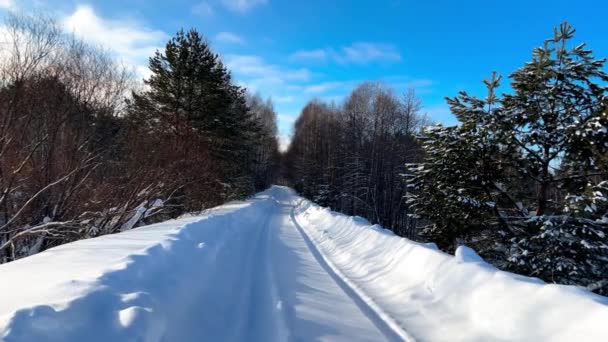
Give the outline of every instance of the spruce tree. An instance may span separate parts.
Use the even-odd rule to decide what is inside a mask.
[[[492,240],[488,235],[496,234],[499,228],[505,228],[504,219],[498,211],[498,201],[508,202],[509,198],[505,196],[505,171],[500,156],[500,145],[491,129],[491,118],[502,110],[495,93],[501,79],[494,74],[491,79],[485,81],[488,92],[486,99],[480,99],[461,92],[458,97],[447,99],[452,112],[460,121],[462,125],[450,127],[437,126],[426,129],[421,138],[425,155],[424,162],[409,165],[406,181],[408,185],[408,204],[415,213],[413,216],[427,223],[422,229],[421,233],[424,238],[435,242],[445,250],[452,251],[460,244],[474,238],[479,242],[481,237]],[[495,248],[491,242],[485,249]]]
[[[146,89],[139,93],[134,93],[129,104],[129,114],[135,123],[149,130],[151,134],[166,134],[173,142],[175,152],[186,162],[192,149],[202,145],[209,150],[212,160],[207,162],[216,170],[214,183],[222,200],[248,195],[254,190],[252,175],[252,148],[261,126],[250,113],[246,103],[245,89],[233,84],[230,73],[219,58],[195,29],[185,32],[181,30],[166,45],[164,51],[157,51],[148,63],[152,75],[145,81]]]
[[[460,126],[435,130],[427,135],[425,163],[411,167],[410,184],[410,201],[417,215],[430,221],[423,233],[432,232],[431,236],[462,240],[480,250],[483,255],[501,267],[559,283],[583,285],[603,294],[608,290],[608,268],[607,191],[608,119],[606,115],[606,100],[608,76],[603,70],[605,59],[595,59],[585,45],[569,46],[575,30],[564,22],[554,32],[554,36],[532,52],[532,60],[510,75],[512,92],[496,98],[492,91],[486,101],[469,97],[464,92],[457,98],[448,101],[452,110],[461,122]],[[494,253],[489,253],[488,236],[493,243]]]
[[[562,188],[567,182],[570,187],[569,191],[580,192],[586,183],[586,175],[596,171],[595,158],[591,146],[584,142],[585,126],[596,119],[601,112],[605,93],[608,88],[598,83],[608,81],[608,75],[601,70],[605,61],[595,59],[583,44],[570,49],[569,44],[574,32],[570,25],[563,23],[554,33],[554,37],[545,41],[543,46],[534,50],[532,61],[527,63],[520,69],[511,74],[513,94],[506,94],[503,100],[504,110],[494,120],[496,132],[512,152],[513,162],[522,177],[534,180],[538,188],[536,203],[530,203],[538,216],[559,212],[563,204],[550,199],[551,188]],[[556,175],[558,170],[562,170],[561,175]]]
[[[606,152],[605,138],[606,124],[604,110],[607,87],[601,83],[608,82],[608,75],[602,70],[605,61],[594,58],[584,43],[570,48],[570,43],[575,31],[570,25],[564,23],[555,29],[553,38],[547,40],[543,46],[534,50],[533,60],[511,75],[514,95],[505,95],[503,102],[505,110],[496,121],[502,126],[498,131],[513,154],[513,163],[522,177],[535,181],[537,191],[534,203],[528,203],[536,211],[524,233],[512,238],[509,261],[510,267],[560,283],[582,284],[601,291],[608,274],[608,243],[606,225],[602,218],[606,215],[606,207],[601,205],[605,197],[605,187],[601,181],[606,178],[605,170],[600,169],[601,158]]]

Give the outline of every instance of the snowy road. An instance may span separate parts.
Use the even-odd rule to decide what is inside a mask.
[[[219,252],[218,259],[235,261],[230,267],[235,277],[234,282],[240,289],[233,292],[235,296],[233,308],[225,308],[224,317],[206,321],[195,317],[209,317],[208,298],[226,298],[220,287],[206,293],[186,316],[195,318],[172,329],[177,335],[168,334],[168,340],[178,340],[191,339],[193,328],[199,329],[198,336],[211,336],[217,341],[358,341],[404,340],[405,333],[395,330],[359,297],[327,264],[296,221],[293,212],[298,201],[287,193],[275,192],[270,206],[264,210],[265,217],[258,218],[251,229],[244,229],[242,235],[231,240]],[[239,248],[241,259],[230,257]],[[184,337],[180,332],[188,332]]]
[[[335,274],[293,218],[294,201],[284,200],[271,212],[268,225],[261,228],[259,241],[256,245],[255,268],[261,271],[261,276],[253,278],[251,302],[251,306],[266,314],[258,315],[254,312],[252,316],[257,319],[251,321],[250,337],[260,341],[287,340],[311,341],[324,339],[334,341],[362,341],[401,340],[399,337],[404,335],[402,331],[395,331],[371,308],[356,293],[341,277]],[[283,327],[277,334],[275,327]],[[267,334],[274,331],[274,335]]]
[[[4,341],[387,341],[415,340],[420,341],[574,341],[602,341],[608,334],[608,300],[577,288],[545,284],[538,280],[499,271],[484,262],[471,250],[460,248],[454,257],[427,246],[397,237],[391,233],[362,219],[334,213],[296,196],[289,188],[273,187],[247,201],[226,204],[199,216],[169,221],[113,235],[71,243],[0,267],[0,338]]]

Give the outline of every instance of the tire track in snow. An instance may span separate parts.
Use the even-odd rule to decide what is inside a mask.
[[[274,211],[270,211],[261,225],[254,227],[256,235],[251,246],[252,250],[248,260],[248,280],[246,298],[243,304],[247,310],[241,331],[244,335],[234,341],[254,340],[259,341],[280,341],[287,340],[288,333],[284,317],[281,310],[277,310],[276,303],[280,301],[275,279],[270,262],[269,249],[271,236],[270,231],[271,227],[270,223]]]
[[[319,263],[335,281],[338,285],[353,301],[360,309],[387,338],[392,341],[400,341],[415,342],[416,340],[408,333],[387,313],[379,306],[375,303],[373,299],[342,273],[324,253],[317,247],[315,242],[298,221],[295,216],[295,211],[302,201],[298,203],[294,204],[290,213],[290,217],[312,254]]]

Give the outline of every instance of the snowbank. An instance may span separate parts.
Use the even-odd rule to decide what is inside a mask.
[[[405,330],[416,338],[427,341],[606,341],[608,337],[608,299],[577,287],[546,284],[540,280],[500,271],[484,261],[472,250],[466,247],[459,248],[454,256],[443,253],[435,248],[398,237],[390,232],[361,218],[346,216],[318,206],[306,200],[301,200],[294,212],[295,219],[327,260],[363,294]]]
[[[0,341],[194,341],[203,339],[213,341],[281,341],[304,336],[316,336],[305,340],[353,340],[348,335],[372,340],[374,335],[390,338],[389,329],[398,339],[430,341],[605,341],[608,334],[608,299],[576,287],[545,284],[539,280],[499,271],[485,262],[472,250],[464,247],[451,256],[439,251],[431,245],[419,244],[397,236],[360,218],[338,214],[298,197],[288,188],[274,187],[248,201],[231,203],[212,210],[202,216],[182,218],[121,233],[64,245],[0,267]],[[373,334],[372,327],[379,328],[380,334]]]
[[[207,336],[211,340],[231,329],[238,323],[241,295],[246,289],[239,288],[239,281],[252,267],[252,263],[244,263],[255,244],[250,243],[268,212],[265,208],[274,203],[266,196],[261,195],[247,202],[228,204],[213,210],[206,216],[185,218],[134,229],[123,233],[70,243],[33,256],[0,266],[0,341],[182,341]],[[199,296],[204,293],[207,297],[203,301],[207,307],[201,309]]]

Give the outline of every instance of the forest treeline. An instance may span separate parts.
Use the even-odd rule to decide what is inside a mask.
[[[339,106],[314,100],[307,104],[295,123],[294,134],[289,148],[284,157],[288,180],[292,180],[292,186],[303,195],[322,205],[350,215],[358,215],[392,229],[400,235],[414,238],[417,234],[416,220],[411,219],[406,200],[406,185],[401,176],[406,172],[406,164],[421,161],[423,153],[415,135],[429,122],[422,112],[422,104],[412,88],[401,96],[397,96],[391,88],[381,83],[368,82],[360,85]]]
[[[460,120],[457,126],[428,125],[419,101],[412,90],[401,97],[382,84],[367,83],[358,87],[338,106],[315,100],[307,105],[296,122],[293,140],[285,158],[289,176],[296,189],[309,198],[349,215],[359,215],[393,230],[396,234],[424,242],[435,242],[443,251],[452,252],[460,245],[470,246],[498,268],[541,278],[549,282],[579,285],[602,294],[608,293],[608,105],[608,76],[604,71],[605,59],[596,59],[584,44],[573,45],[574,29],[565,22],[554,30],[554,35],[532,53],[532,59],[510,75],[511,89],[499,92],[501,78],[494,74],[485,82],[488,92],[481,98],[462,92],[447,101],[451,111]]]
[[[604,69],[605,59],[596,59],[584,44],[572,44],[574,31],[566,22],[555,29],[553,36],[532,52],[532,59],[509,75],[510,88],[501,87],[502,78],[494,74],[484,82],[488,92],[481,98],[462,92],[446,101],[460,124],[448,127],[431,123],[414,88],[400,95],[384,83],[366,82],[358,86],[339,104],[311,100],[295,122],[292,142],[284,155],[278,152],[276,117],[272,102],[251,94],[235,83],[221,59],[196,30],[180,31],[149,59],[150,76],[142,83],[110,53],[63,32],[55,21],[44,16],[12,15],[6,16],[0,64],[0,262],[11,261],[66,242],[107,234],[209,208],[233,199],[245,198],[277,181],[293,186],[300,194],[337,211],[366,218],[413,240],[436,243],[439,249],[452,253],[461,245],[470,246],[498,268],[538,277],[550,282],[581,285],[602,294],[608,293],[608,80]]]
[[[52,18],[12,14],[5,19],[0,71],[0,220],[0,261],[7,262],[70,241],[126,230],[138,225],[174,217],[186,212],[200,211],[232,199],[243,198],[268,186],[274,178],[279,158],[276,136],[276,116],[271,102],[249,94],[233,82],[229,72],[204,39],[194,30],[180,32],[150,58],[150,76],[142,86],[127,68],[112,58],[110,53],[65,33]]]

